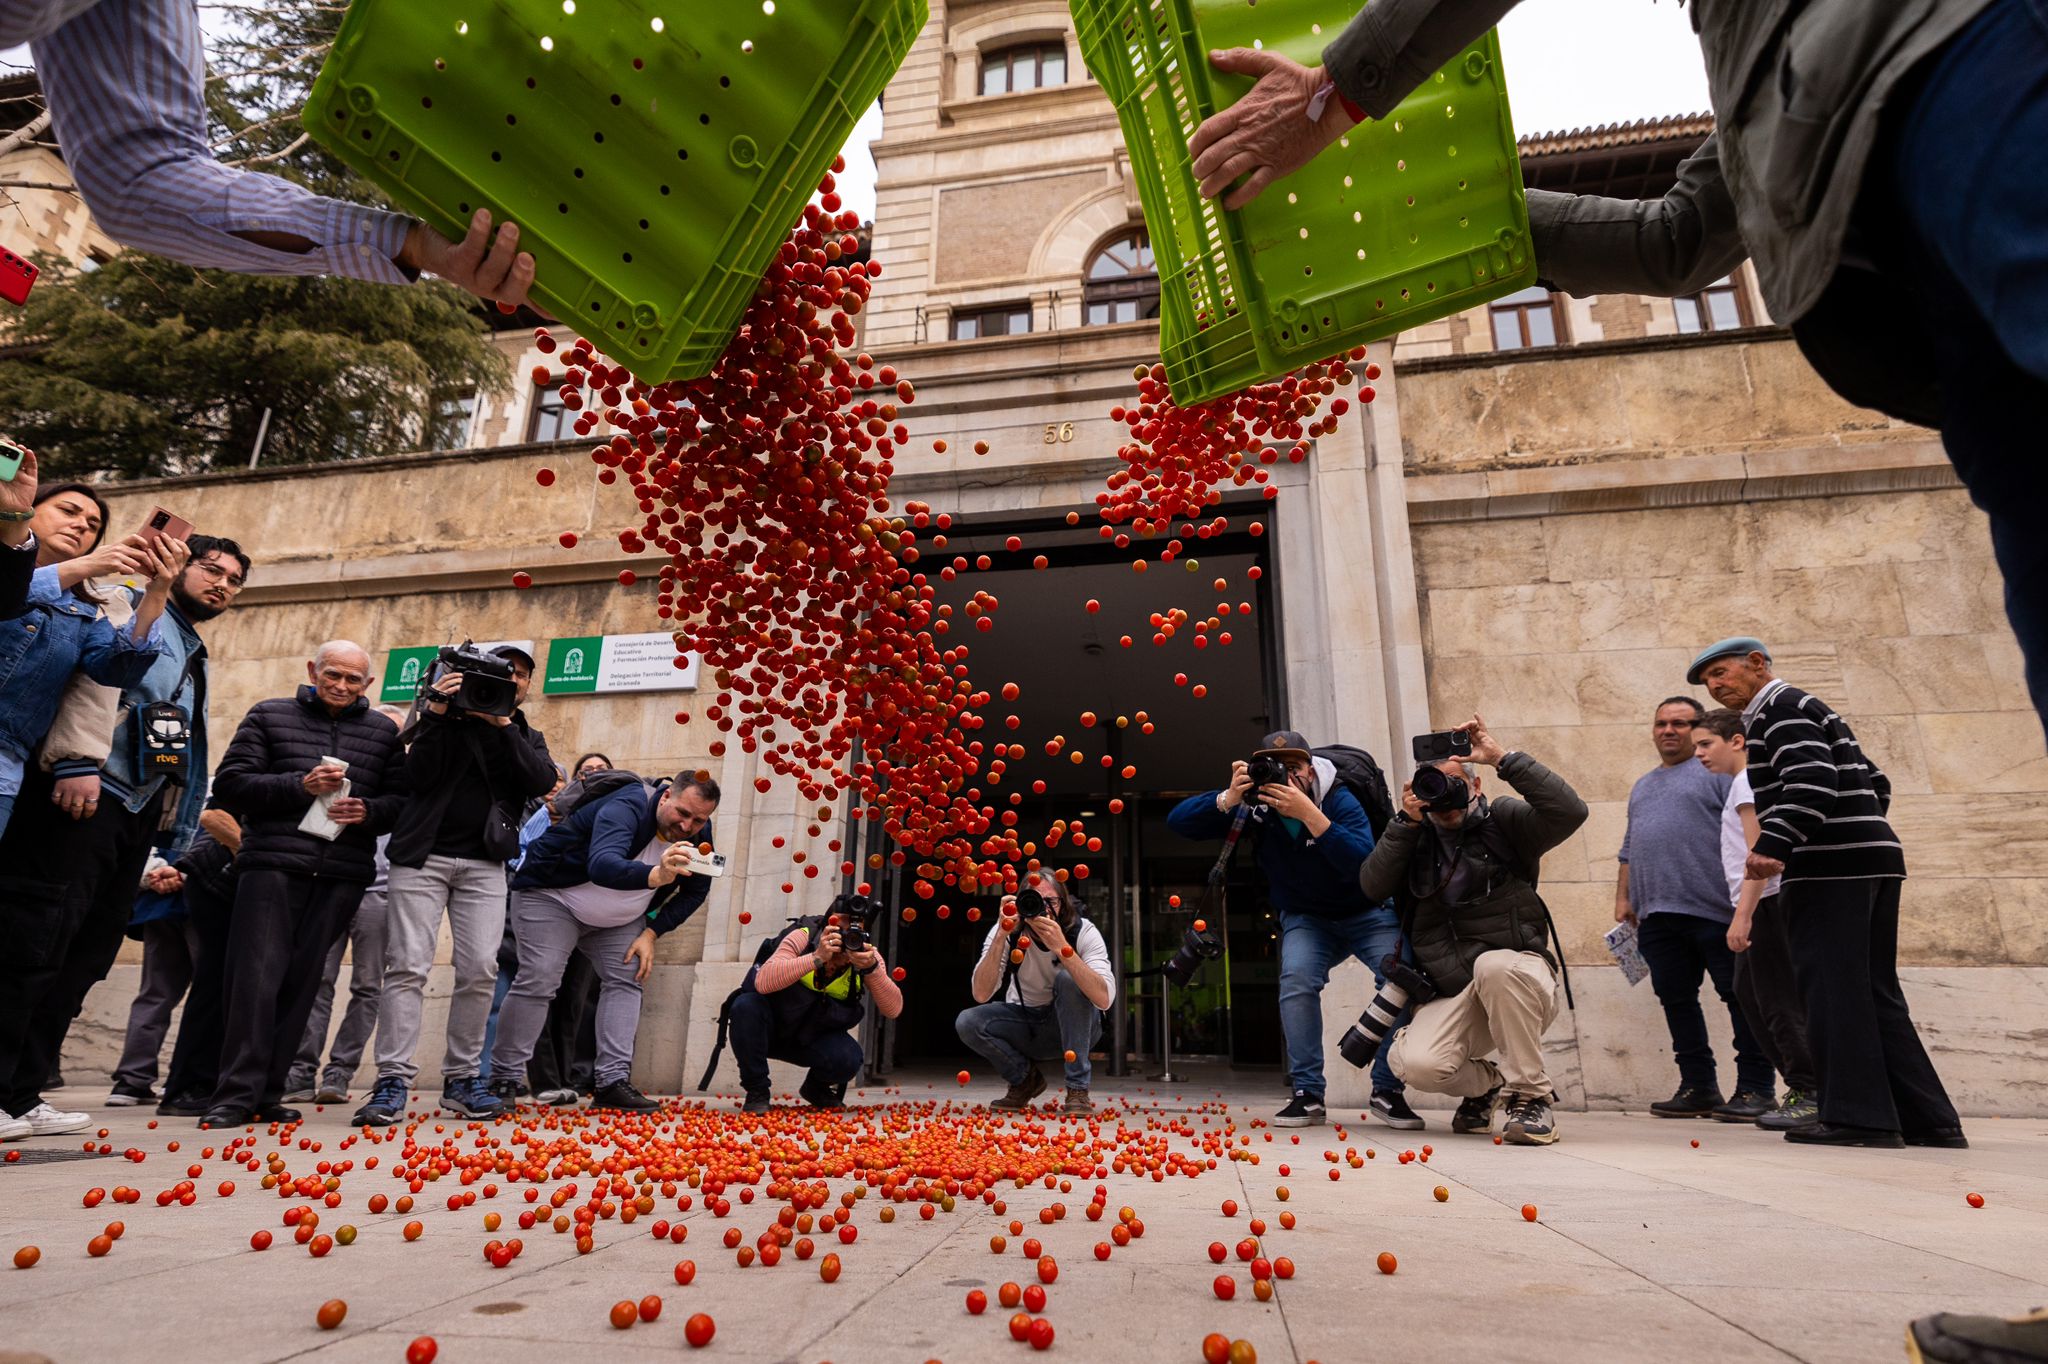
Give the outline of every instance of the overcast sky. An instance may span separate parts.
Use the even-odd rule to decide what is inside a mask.
[[[1501,25],[1503,60],[1518,135],[1559,132],[1588,126],[1707,111],[1709,106],[1704,68],[1688,12],[1672,0],[1525,0]],[[881,114],[875,108],[862,120],[846,152],[848,169],[839,181],[846,204],[867,219],[874,215],[873,164],[865,148],[881,132]]]

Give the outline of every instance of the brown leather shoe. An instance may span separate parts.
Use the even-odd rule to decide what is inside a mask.
[[[1066,1115],[1085,1115],[1093,1113],[1095,1109],[1089,1089],[1077,1088],[1070,1085],[1066,1089],[1066,1096],[1061,1112]]]
[[[1032,1100],[1044,1091],[1046,1084],[1044,1077],[1034,1064],[1023,1080],[1010,1086],[1004,1095],[988,1104],[991,1111],[1021,1111],[1027,1108]]]

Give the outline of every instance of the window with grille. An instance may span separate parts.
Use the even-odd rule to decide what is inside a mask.
[[[1488,307],[1495,350],[1511,350],[1556,345],[1561,335],[1554,300],[1550,292],[1538,286],[1532,286],[1492,302]]]
[[[951,318],[951,338],[955,340],[974,339],[993,336],[1026,334],[1032,329],[1029,303],[1016,302],[954,311]]]
[[[1067,55],[1065,45],[1059,42],[1034,42],[997,49],[981,55],[979,93],[985,96],[1062,85],[1067,81]]]
[[[1084,273],[1083,320],[1086,325],[1105,325],[1160,317],[1160,285],[1149,239],[1143,231],[1133,231],[1107,241],[1091,257]]]

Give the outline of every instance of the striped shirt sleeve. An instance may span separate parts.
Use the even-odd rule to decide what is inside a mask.
[[[1778,797],[1760,823],[1759,835],[1753,850],[1758,854],[1782,861],[1817,833],[1835,809],[1840,780],[1829,737],[1820,725],[1802,711],[1793,710],[1778,716],[1767,712],[1765,737]]]
[[[101,0],[36,39],[32,51],[68,169],[101,229],[126,246],[167,256],[190,265],[263,275],[335,275],[391,284],[407,284],[413,277],[394,263],[413,221],[403,215],[323,197],[279,177],[222,166],[208,144],[203,100],[205,64],[196,6],[191,0]],[[234,234],[253,231],[291,234],[314,244],[304,253],[271,249]],[[0,11],[0,24],[20,25],[17,0]]]

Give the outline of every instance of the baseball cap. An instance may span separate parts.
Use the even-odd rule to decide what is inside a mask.
[[[1308,740],[1297,731],[1280,730],[1266,735],[1260,748],[1254,752],[1253,757],[1297,758],[1304,761],[1310,761],[1312,757]]]
[[[1761,653],[1768,661],[1772,656],[1767,646],[1759,638],[1748,636],[1739,636],[1727,638],[1710,645],[1696,656],[1687,670],[1686,679],[1689,685],[1699,685],[1702,679],[1701,674],[1706,666],[1717,659],[1733,656],[1745,656],[1752,652]]]
[[[512,644],[501,644],[491,648],[489,652],[493,655],[510,661],[517,660],[524,663],[530,673],[536,668],[535,659],[524,649]]]

